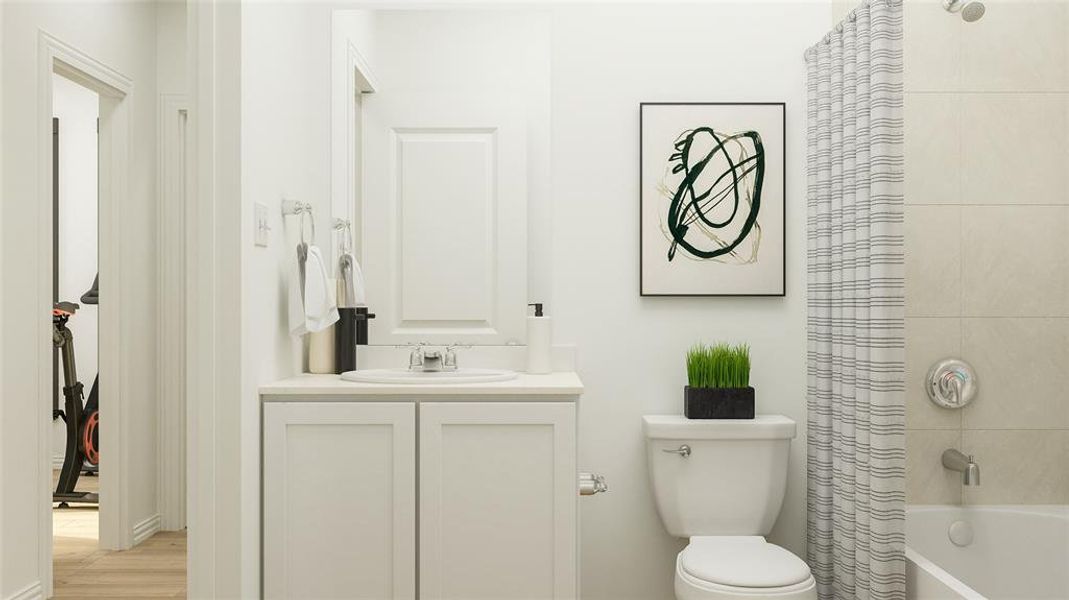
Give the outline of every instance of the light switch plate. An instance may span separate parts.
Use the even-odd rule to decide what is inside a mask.
[[[268,247],[270,227],[268,223],[268,211],[266,205],[259,203],[254,203],[254,234],[255,245],[261,247]]]

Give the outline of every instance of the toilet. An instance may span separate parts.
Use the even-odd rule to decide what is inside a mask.
[[[676,537],[689,538],[689,543],[677,557],[675,573],[676,600],[817,600],[816,584],[807,563],[789,551],[764,539],[776,521],[785,495],[790,444],[796,433],[795,421],[780,415],[759,415],[753,420],[692,420],[679,415],[655,415],[642,417],[650,475],[658,513],[667,531]]]

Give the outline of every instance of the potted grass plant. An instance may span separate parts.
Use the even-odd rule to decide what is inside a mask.
[[[744,344],[732,345],[718,343],[713,345],[697,344],[688,351],[686,359],[688,380],[684,395],[685,404],[684,409],[685,417],[693,419],[753,419],[755,414],[755,389],[749,385],[750,365],[749,347]]]

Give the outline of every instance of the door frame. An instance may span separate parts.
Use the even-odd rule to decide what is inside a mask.
[[[185,248],[188,177],[188,103],[186,94],[160,94],[158,109],[158,167],[157,239],[159,244],[157,260],[158,317],[156,332],[158,342],[157,369],[157,396],[159,400],[157,418],[158,464],[157,493],[161,530],[180,531],[186,527],[186,342],[186,261]]]
[[[344,29],[344,13],[358,9],[335,9],[332,13],[331,120],[331,210],[333,219],[348,220],[351,226],[352,235],[359,237],[362,227],[361,209],[362,193],[362,112],[361,95],[374,93],[379,88],[378,81],[367,59],[358,48],[358,40],[353,40]],[[353,251],[358,262],[363,260],[362,244],[354,244]],[[337,206],[345,206],[344,212],[339,213]],[[335,240],[331,240],[331,249]]]
[[[241,298],[241,102],[241,4],[237,2],[186,2],[189,101],[186,222],[194,225],[185,230],[185,332],[187,586],[189,598],[259,597],[259,546],[249,540],[249,524],[239,519],[241,503],[240,432],[239,400],[242,392],[241,321],[233,316]]]
[[[133,223],[127,223],[124,209],[129,203],[128,182],[130,134],[130,107],[134,90],[132,80],[117,70],[41,30],[39,34],[38,73],[38,253],[47,265],[52,263],[52,158],[51,154],[53,74],[59,74],[96,92],[100,98],[99,126],[98,259],[102,288],[118,290],[99,306],[98,319],[101,334],[98,343],[100,387],[109,392],[100,396],[100,407],[111,425],[100,430],[101,446],[108,448],[107,467],[99,473],[100,497],[106,500],[99,506],[99,543],[101,548],[120,549],[131,547],[133,539],[133,524],[130,519],[129,503],[128,452],[129,426],[126,405],[129,383],[123,366],[127,363],[124,348],[131,346],[124,342],[133,328],[121,320],[124,303],[122,281],[126,243],[122,232]],[[52,593],[52,493],[51,404],[42,402],[38,416],[39,507],[39,519],[41,540],[39,556],[46,597]],[[39,365],[51,365],[51,276],[42,272],[37,274],[37,300],[41,317],[36,351]],[[38,371],[38,398],[51,397],[51,369],[41,367]]]

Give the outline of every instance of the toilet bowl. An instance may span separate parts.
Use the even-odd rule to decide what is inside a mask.
[[[691,420],[679,415],[643,416],[651,481],[658,512],[669,534],[689,539],[689,544],[677,557],[674,588],[677,600],[817,600],[815,581],[805,561],[785,549],[764,539],[776,521],[785,495],[790,444],[797,430],[793,420],[779,415],[762,415],[746,420]]]
[[[676,558],[675,591],[677,600],[756,600],[766,598],[780,600],[813,600],[817,598],[815,581],[804,561],[785,549],[769,543],[761,536],[696,536]]]

